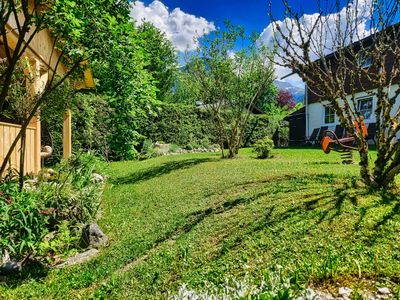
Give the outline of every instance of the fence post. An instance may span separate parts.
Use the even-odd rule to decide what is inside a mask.
[[[63,131],[63,157],[64,159],[68,159],[72,154],[72,137],[71,120],[72,122],[71,116],[71,112],[70,110],[66,110],[64,114]]]

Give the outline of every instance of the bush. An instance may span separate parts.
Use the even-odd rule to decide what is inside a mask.
[[[254,144],[254,150],[257,154],[257,157],[262,159],[269,158],[271,155],[272,149],[274,148],[274,144],[272,140],[269,138],[267,137],[258,141]]]
[[[73,146],[73,151],[76,152],[82,149],[96,153],[106,159],[111,156],[110,143],[112,142],[111,133],[111,126],[112,122],[110,116],[113,112],[109,105],[105,96],[101,96],[90,93],[80,93],[70,96],[75,98],[69,107],[63,106],[49,106],[44,107],[41,112],[42,130],[42,142],[46,145],[53,146],[53,153],[51,157],[45,161],[47,165],[53,165],[60,162],[62,157],[62,148],[63,116],[66,108],[70,108],[72,112],[72,131],[74,135],[72,140]]]
[[[95,182],[92,175],[96,170],[96,165],[99,161],[93,154],[80,152],[61,164],[56,175],[49,178],[45,177],[41,177],[37,191],[43,199],[45,206],[49,208],[50,224],[56,224],[64,220],[68,220],[71,225],[86,223],[94,219],[100,205],[101,193],[104,184]]]
[[[7,251],[12,257],[18,260],[23,258],[26,254],[34,251],[43,238],[48,233],[47,224],[48,218],[43,211],[44,207],[37,194],[27,191],[20,192],[17,181],[0,184],[0,258]]]
[[[43,256],[48,252],[67,251],[74,245],[79,234],[78,228],[94,219],[99,208],[101,194],[104,184],[92,176],[97,167],[98,159],[90,153],[79,153],[61,164],[53,175],[44,171],[38,179],[26,181],[24,189],[19,192],[18,182],[13,180],[0,184],[0,256],[4,255],[5,251],[9,252],[11,259],[20,260],[37,251]],[[55,232],[55,238],[47,241],[42,240],[48,232]]]
[[[147,139],[143,141],[143,143],[142,148],[139,154],[139,160],[143,160],[155,157],[157,156],[156,151],[155,151],[153,142],[149,139]]]
[[[289,136],[288,122],[281,120],[281,115],[251,115],[247,126],[245,132],[243,144],[244,147],[249,147],[254,145],[258,140],[262,139],[267,136],[273,139],[275,147],[288,146]]]
[[[138,131],[143,137],[143,139],[149,139],[155,142],[161,142],[171,144],[175,144],[180,147],[185,148],[197,148],[206,147],[216,142],[216,135],[211,122],[209,114],[204,110],[189,105],[162,103],[156,109],[155,114],[143,116],[138,119]]]

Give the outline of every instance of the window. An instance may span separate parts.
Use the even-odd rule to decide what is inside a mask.
[[[373,99],[371,98],[366,98],[358,100],[358,109],[360,113],[364,118],[366,120],[370,119],[372,115],[373,109]]]
[[[359,65],[364,69],[371,67],[373,63],[373,60],[371,56],[367,56],[366,54],[363,54],[359,57],[358,61]]]
[[[333,108],[329,106],[325,106],[324,123],[327,124],[335,123],[335,112]]]

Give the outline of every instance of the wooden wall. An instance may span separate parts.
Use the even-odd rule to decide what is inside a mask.
[[[40,134],[40,128],[33,126],[29,126],[27,130],[26,141],[25,166],[25,174],[37,174],[40,170],[40,150],[41,148],[40,143],[40,139],[38,139],[38,134]],[[20,130],[20,126],[15,124],[0,122],[0,162],[2,162],[10,147]],[[17,146],[13,152],[11,158],[11,164],[12,168],[19,170],[20,162],[20,141]]]

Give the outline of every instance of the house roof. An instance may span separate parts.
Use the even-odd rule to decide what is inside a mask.
[[[27,47],[26,52],[28,56],[36,58],[38,60],[50,70],[55,71],[59,74],[63,74],[67,72],[66,68],[62,63],[58,65],[58,61],[60,53],[61,52],[54,48],[54,40],[51,36],[50,32],[47,28],[36,33],[33,39],[32,39]],[[15,49],[19,36],[15,19],[10,18],[6,24],[8,32],[7,37],[7,43],[10,49]],[[79,89],[90,88],[95,88],[92,72],[90,68],[89,63],[86,61],[81,64],[87,67],[84,73],[84,79],[74,85]],[[25,37],[26,41],[29,37],[29,33]],[[1,36],[0,41],[4,47]]]
[[[284,120],[288,120],[295,117],[300,116],[305,114],[305,108],[303,105],[303,107],[295,111],[284,118]]]
[[[351,48],[357,48],[362,46],[365,47],[371,46],[373,42],[375,38],[375,37],[379,36],[382,32],[383,31],[379,31],[377,32],[372,34],[366,37],[346,46],[341,49],[335,51],[324,56],[325,59],[332,57],[334,57],[340,51],[347,50]],[[393,29],[395,29],[399,30],[400,28],[400,22],[389,26],[384,30],[387,32]],[[315,62],[319,62],[322,58],[315,60]]]

